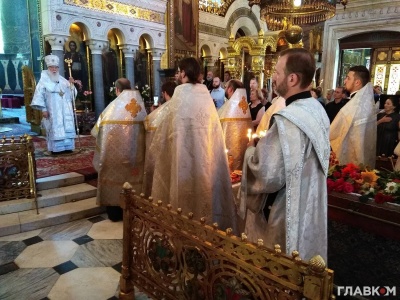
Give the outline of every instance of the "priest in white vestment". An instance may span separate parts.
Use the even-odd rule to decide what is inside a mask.
[[[145,143],[144,120],[147,114],[146,113],[143,101],[139,91],[130,89],[130,85],[129,80],[122,78],[117,80],[115,84],[118,97],[110,103],[100,115],[91,133],[96,139],[96,147],[93,162],[94,167],[98,173],[97,200],[97,205],[108,206],[119,206],[119,196],[122,186],[125,182],[129,182],[139,194],[141,190],[143,181],[143,176],[145,152]],[[128,89],[121,88],[121,81],[123,87],[128,86]],[[126,86],[123,82],[128,82]]]
[[[177,86],[175,82],[165,82],[161,88],[161,92],[165,101],[162,105],[151,112],[145,119],[144,124],[146,132],[145,131],[146,141],[146,153],[145,160],[144,179],[142,193],[144,193],[146,197],[149,197],[151,194],[154,166],[154,159],[151,152],[147,150],[151,147],[150,146],[155,132],[158,126],[163,125],[159,122],[164,119],[164,115],[168,110],[167,106],[168,101],[173,97],[174,91]]]
[[[248,129],[253,129],[249,106],[247,102],[247,95],[242,83],[238,80],[232,79],[226,84],[225,93],[228,100],[218,109],[218,113],[220,120],[225,140],[225,142],[228,158],[232,157],[233,162],[229,162],[230,171],[238,170],[242,169],[244,154],[249,140],[247,135],[248,133]]]
[[[200,71],[200,66],[196,58],[183,58],[179,63],[179,81],[183,83],[177,87],[171,100],[166,104],[168,110],[161,121],[162,126],[157,127],[149,150],[154,158],[154,172],[151,196],[156,200],[162,200],[165,204],[170,203],[174,209],[181,208],[184,214],[194,212],[194,218],[198,220],[202,217],[206,217],[207,224],[217,222],[220,229],[232,228],[235,232],[236,226],[235,207],[233,194],[225,149],[225,145],[219,118],[210,94],[205,85],[198,83]]]
[[[31,105],[33,109],[41,110],[43,117],[42,123],[46,130],[47,149],[54,154],[73,151],[75,147],[75,140],[76,134],[74,122],[74,112],[72,103],[76,96],[76,90],[73,84],[74,80],[71,76],[69,81],[59,75],[59,58],[55,55],[49,55],[45,57],[45,62],[48,68],[47,70],[43,70],[35,91]]]
[[[349,163],[360,164],[374,168],[376,161],[377,118],[372,84],[370,83],[369,70],[363,66],[355,66],[350,68],[344,83],[346,90],[351,93],[349,102],[338,112],[330,127],[330,141],[332,149],[341,165],[344,165]]]
[[[289,255],[295,250],[299,251],[301,258],[308,260],[317,255],[321,255],[326,261],[327,257],[327,188],[326,179],[328,170],[330,150],[329,141],[329,120],[322,106],[311,97],[308,87],[312,80],[315,70],[315,63],[314,56],[308,51],[302,48],[294,48],[282,51],[278,60],[273,78],[273,85],[277,93],[286,99],[286,107],[275,114],[271,125],[265,136],[260,139],[256,146],[249,146],[246,152],[241,186],[239,216],[246,219],[245,231],[250,241],[255,242],[259,239],[263,240],[265,246],[273,249],[276,244],[280,245],[283,252]]]
[[[266,132],[270,127],[271,117],[276,113],[287,106],[286,105],[285,99],[280,96],[276,96],[272,101],[272,104],[267,110],[264,114],[257,128],[256,133],[258,136],[262,136],[262,132]]]

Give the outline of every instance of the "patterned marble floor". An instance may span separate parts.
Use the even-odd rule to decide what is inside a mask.
[[[26,299],[87,300],[118,299],[122,254],[122,222],[112,222],[108,220],[106,215],[103,215],[41,229],[0,238],[0,299]],[[149,299],[142,293],[136,292],[135,297],[139,300]]]

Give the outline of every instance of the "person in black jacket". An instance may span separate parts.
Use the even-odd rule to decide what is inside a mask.
[[[336,116],[340,110],[348,101],[345,97],[345,91],[344,87],[339,86],[338,88],[337,86],[333,94],[334,100],[328,103],[325,107],[325,109],[331,123]]]

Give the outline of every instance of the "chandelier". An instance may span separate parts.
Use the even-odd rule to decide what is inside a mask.
[[[229,7],[235,0],[199,0],[199,10],[202,11],[209,13],[214,14],[221,16],[225,16],[227,11]]]
[[[348,0],[249,0],[248,2],[249,6],[258,5],[260,6],[260,18],[264,20],[267,24],[269,30],[285,30],[294,25],[313,24],[325,21],[335,15],[336,8],[336,4],[339,3],[346,7]]]

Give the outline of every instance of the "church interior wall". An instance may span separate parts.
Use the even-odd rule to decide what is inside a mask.
[[[52,34],[69,35],[69,29],[71,24],[78,22],[85,24],[88,30],[88,37],[85,39],[95,39],[107,41],[107,33],[111,28],[115,28],[121,31],[126,40],[123,43],[138,45],[138,40],[141,35],[146,34],[150,35],[156,47],[161,48],[165,48],[165,43],[166,27],[164,22],[166,7],[166,1],[144,1],[150,6],[144,7],[148,9],[148,7],[162,15],[162,22],[151,22],[135,18],[88,9],[62,3],[64,0],[42,0],[42,10],[41,14],[43,21],[43,34],[46,35]],[[142,6],[144,5],[143,1],[129,1],[128,4]]]
[[[400,11],[400,0],[395,0],[391,1],[385,0],[378,0],[374,1],[366,0],[352,0],[345,10],[337,8],[336,16],[325,23],[324,31],[322,61],[321,76],[324,80],[322,86],[324,90],[332,88],[339,84],[337,81],[338,76],[340,52],[339,44],[339,40],[354,35],[366,32],[370,32],[388,30],[400,32],[400,20],[398,16]]]
[[[200,23],[199,40],[199,49],[202,49],[204,45],[208,46],[211,52],[206,56],[210,56],[215,62],[220,56],[220,50],[228,46],[228,40],[231,32],[235,33],[241,28],[246,35],[247,36],[257,36],[258,32],[258,27],[262,28],[266,27],[265,22],[260,21],[260,10],[258,6],[254,6],[250,11],[247,0],[238,0],[233,2],[227,11],[226,15],[223,17],[200,11],[199,16]]]

